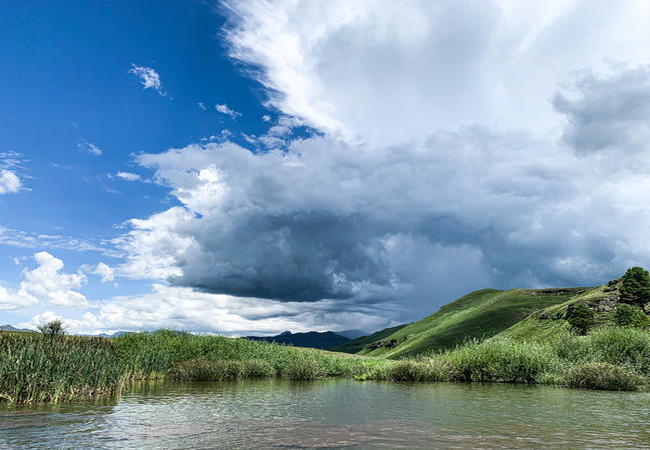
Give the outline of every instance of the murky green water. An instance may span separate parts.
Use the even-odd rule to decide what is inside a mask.
[[[650,447],[650,394],[585,391],[539,386],[458,384],[400,384],[330,380],[302,383],[279,380],[254,380],[237,382],[203,383],[158,383],[137,385],[117,401],[28,408],[0,407],[0,447],[15,448],[53,447],[70,448],[295,448],[409,448],[538,447]]]

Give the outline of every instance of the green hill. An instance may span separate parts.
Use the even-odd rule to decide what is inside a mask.
[[[486,338],[496,335],[524,319],[532,313],[541,309],[563,304],[570,299],[579,295],[586,295],[595,288],[574,288],[536,289],[532,290],[514,289],[506,291],[491,289],[486,289],[475,291],[444,306],[437,312],[417,322],[412,323],[392,333],[367,344],[358,354],[384,357],[392,359],[418,355],[451,348],[469,338]]]
[[[362,336],[338,346],[330,349],[332,351],[348,353],[359,353],[367,345],[385,338],[407,326],[409,324],[403,324],[393,327],[387,328],[366,336]]]
[[[560,304],[552,305],[534,312],[523,320],[513,325],[498,335],[517,340],[542,342],[546,341],[564,331],[568,331],[570,327],[566,319],[569,309],[581,304],[587,305],[594,313],[595,326],[611,322],[612,318],[611,312],[620,304],[619,279],[610,282],[577,295]]]

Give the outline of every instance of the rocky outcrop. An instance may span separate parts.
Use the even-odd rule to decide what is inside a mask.
[[[407,339],[408,338],[404,337],[400,339],[388,339],[390,340],[379,341],[366,345],[363,349],[370,350],[374,350],[380,348],[394,348]]]
[[[569,294],[578,295],[593,289],[592,287],[576,287],[574,288],[554,288],[534,289],[526,290],[526,295],[552,295],[557,296]]]

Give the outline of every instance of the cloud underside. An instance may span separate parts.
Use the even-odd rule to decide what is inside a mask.
[[[213,293],[287,301],[348,300],[364,303],[400,302],[418,308],[456,292],[488,284],[502,287],[597,283],[632,263],[646,260],[650,250],[645,231],[650,215],[644,194],[650,187],[647,171],[650,161],[637,117],[617,116],[617,128],[626,131],[604,148],[587,153],[556,139],[539,138],[526,133],[497,133],[481,127],[467,127],[455,132],[436,132],[422,142],[394,146],[358,145],[322,136],[293,141],[288,150],[255,154],[232,143],[196,145],[159,154],[140,155],[139,163],[155,171],[158,182],[168,186],[182,204],[144,220],[132,220],[133,230],[118,241],[130,260],[120,269],[131,276],[165,279],[174,284]],[[597,88],[626,83],[630,73],[626,70],[583,89],[582,78],[573,85],[575,101],[564,98],[565,132],[573,136],[591,127],[579,127],[586,115],[602,122],[589,97],[603,95]],[[643,72],[647,82],[639,84],[639,96],[650,91],[650,70],[634,68],[636,76]]]

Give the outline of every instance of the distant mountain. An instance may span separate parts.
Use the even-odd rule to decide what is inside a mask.
[[[21,332],[34,332],[33,330],[25,329],[20,329],[12,326],[12,325],[7,324],[5,325],[1,325],[0,327],[0,331],[4,331]]]
[[[307,347],[321,349],[327,349],[342,345],[351,339],[330,331],[326,332],[316,332],[314,331],[302,333],[292,333],[288,330],[275,336],[247,336],[246,339],[253,340],[259,340],[302,347]]]
[[[114,333],[109,335],[104,333],[97,335],[93,335],[95,336],[109,338],[113,338],[127,334],[133,333],[129,331],[118,331]]]
[[[362,330],[354,329],[350,330],[336,331],[335,333],[341,336],[342,336],[346,337],[350,339],[354,339],[371,334],[370,332]]]

